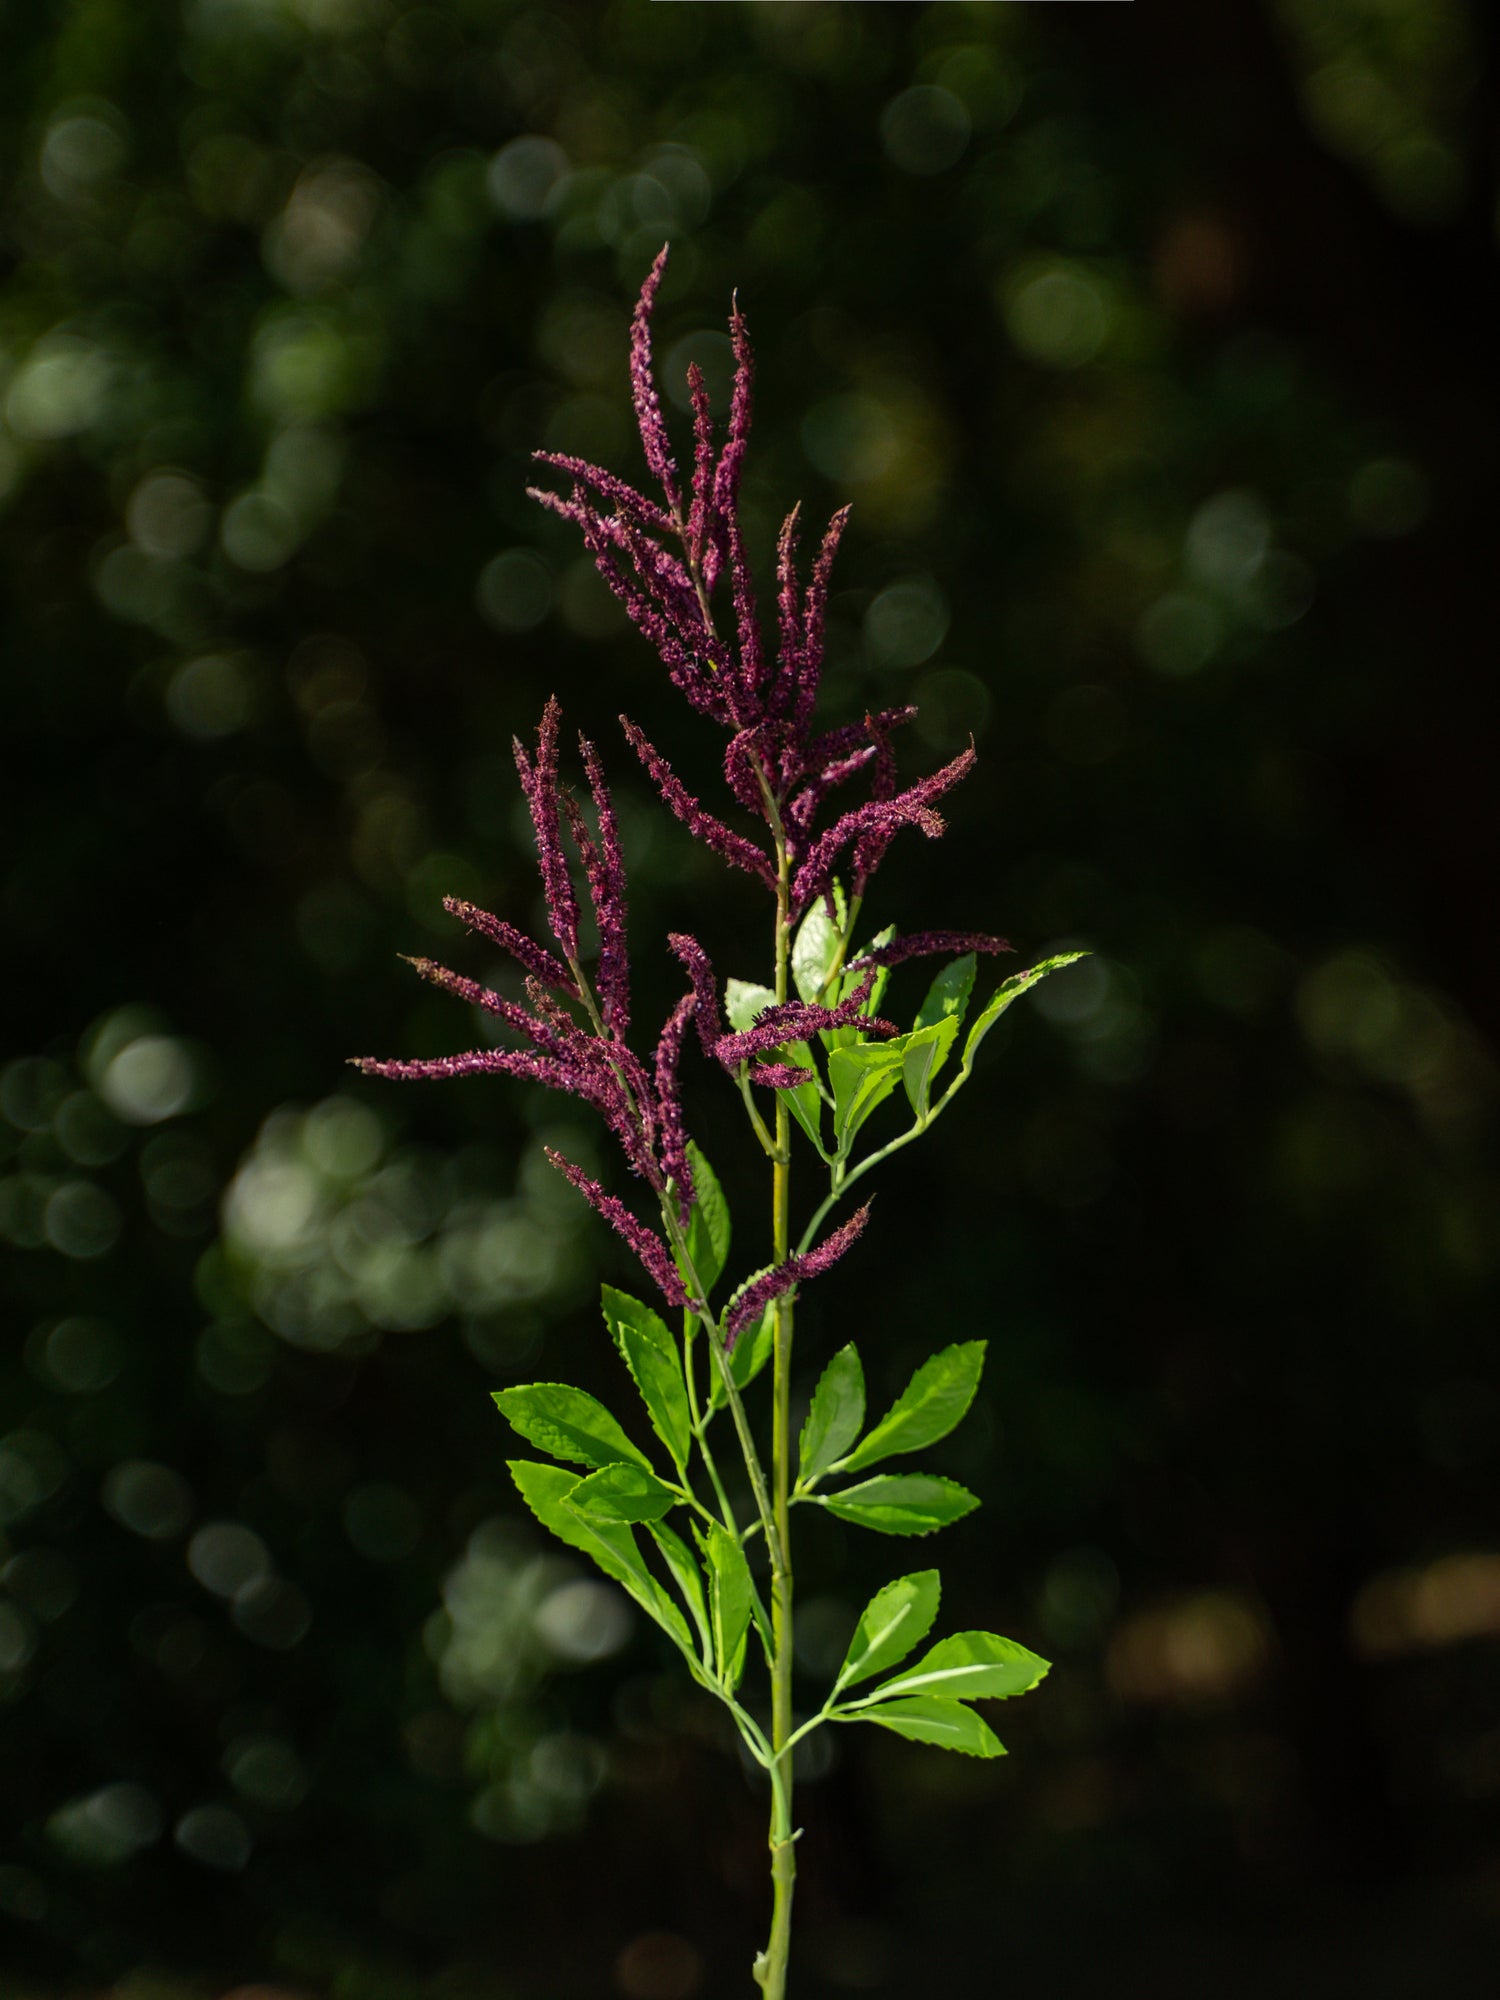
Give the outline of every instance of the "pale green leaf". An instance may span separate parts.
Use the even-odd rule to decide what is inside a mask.
[[[910,1740],[982,1758],[995,1758],[1007,1752],[981,1717],[961,1702],[937,1697],[915,1697],[860,1711],[856,1716],[839,1718],[874,1722]]]
[[[824,897],[819,896],[810,906],[797,931],[791,955],[791,972],[796,989],[803,1002],[818,1004],[823,1003],[823,989],[837,956],[842,936],[842,926],[828,914]]]
[[[891,1409],[837,1468],[842,1472],[855,1472],[890,1456],[921,1449],[948,1434],[964,1416],[973,1401],[981,1375],[987,1343],[981,1339],[957,1344],[928,1359],[918,1370]]]
[[[861,1011],[867,1017],[877,1014],[890,977],[890,968],[878,966],[875,970],[870,992]],[[860,1030],[854,1024],[832,1031],[823,1031],[822,1039],[829,1049],[851,1047],[859,1042]],[[836,1000],[840,1004],[858,992],[869,968],[846,970],[839,982]],[[892,942],[896,937],[895,925],[889,925],[867,943],[849,955],[856,960],[862,955]]]
[[[663,1520],[648,1523],[648,1530],[660,1551],[687,1605],[700,1639],[702,1658],[706,1666],[712,1663],[712,1635],[702,1576],[697,1562],[687,1545]]]
[[[729,1208],[721,1186],[711,1166],[694,1141],[689,1141],[687,1151],[693,1179],[695,1195],[687,1232],[687,1251],[692,1267],[706,1294],[711,1293],[727,1263],[731,1240],[731,1226]],[[677,1260],[685,1280],[689,1274],[684,1260]]]
[[[508,1468],[525,1502],[541,1523],[567,1545],[589,1556],[608,1577],[617,1582],[680,1647],[691,1662],[695,1658],[690,1633],[680,1611],[647,1567],[629,1525],[598,1522],[572,1510],[566,1502],[579,1481],[563,1468],[532,1461],[510,1461]]]
[[[824,1098],[815,1079],[777,1093],[785,1097],[792,1115],[824,1158],[821,1132]],[[816,1080],[817,1066],[811,1046],[805,1040],[784,1045],[784,1054],[787,1061],[799,1067],[811,1070]]]
[[[733,979],[726,982],[726,1009],[732,1029],[743,1033],[753,1026],[758,1015],[777,1003],[774,992],[767,987]],[[786,1091],[789,1107],[799,1124],[821,1151],[822,1096],[816,1083],[811,1081]],[[816,1063],[806,1042],[796,1041],[782,1045],[779,1055],[787,1063],[816,1072]]]
[[[861,1616],[836,1683],[836,1690],[895,1665],[926,1636],[937,1616],[942,1588],[937,1570],[927,1570],[896,1579],[876,1593]]]
[[[776,1003],[774,990],[758,984],[730,977],[725,984],[725,1009],[732,1030],[737,1033],[747,1032],[754,1024],[757,1016]]]
[[[976,1496],[954,1481],[927,1474],[881,1475],[833,1495],[819,1496],[818,1502],[841,1519],[880,1532],[901,1535],[926,1535],[958,1520],[980,1505]]]
[[[657,1521],[678,1503],[678,1495],[651,1472],[635,1465],[616,1464],[604,1468],[579,1481],[568,1494],[568,1506],[594,1520],[633,1523]]]
[[[959,1024],[964,1017],[975,980],[977,961],[975,953],[967,953],[943,968],[933,980],[913,1025],[919,1030],[950,1018]]]
[[[649,1460],[631,1441],[609,1411],[595,1397],[565,1384],[537,1383],[494,1392],[494,1402],[518,1433],[553,1457],[596,1468],[615,1463],[633,1463],[649,1469]]]
[[[839,1350],[828,1363],[816,1387],[799,1440],[799,1480],[806,1485],[839,1459],[857,1437],[864,1419],[865,1395],[862,1366],[852,1343]]]
[[[960,1077],[965,1079],[971,1071],[980,1045],[987,1034],[1010,1005],[1051,973],[1090,955],[1085,951],[1074,951],[1053,956],[1005,980],[992,996],[971,1026],[965,1046]]]
[[[753,1588],[747,1561],[739,1540],[714,1521],[703,1528],[694,1523],[694,1534],[702,1553],[708,1578],[710,1619],[716,1660],[722,1681],[732,1689],[737,1684],[743,1669],[746,1634],[750,1623]]]
[[[958,1031],[958,1018],[953,1016],[916,1030],[904,1040],[902,1079],[907,1097],[919,1120],[925,1121],[929,1110],[932,1084],[950,1052]]]
[[[603,1316],[641,1394],[656,1433],[680,1470],[686,1469],[692,1445],[692,1427],[679,1342],[655,1310],[610,1286],[600,1289]]]
[[[895,1088],[901,1076],[906,1048],[906,1037],[884,1042],[866,1042],[835,1048],[828,1057],[829,1077],[834,1095],[834,1132],[839,1154],[846,1154],[859,1129]]]
[[[865,1699],[883,1704],[888,1698],[937,1694],[952,1699],[1009,1698],[1032,1690],[1048,1672],[1050,1663],[1007,1638],[980,1631],[957,1633],[938,1642],[921,1660],[875,1690]]]

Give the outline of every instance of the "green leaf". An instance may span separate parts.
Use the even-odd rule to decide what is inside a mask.
[[[568,1506],[594,1520],[631,1523],[657,1521],[678,1503],[679,1496],[652,1473],[635,1465],[616,1464],[597,1471],[577,1483],[568,1495]]]
[[[648,1523],[648,1530],[667,1564],[687,1605],[699,1635],[702,1659],[707,1666],[712,1664],[712,1636],[702,1576],[697,1561],[684,1541],[662,1521]]]
[[[870,992],[862,1010],[866,1017],[877,1014],[890,977],[890,968],[880,967],[875,970]],[[822,1032],[822,1040],[829,1049],[851,1047],[859,1042],[861,1032],[857,1026],[851,1025],[836,1030]],[[843,973],[836,998],[839,1003],[852,997],[863,982],[868,968]],[[889,925],[868,942],[850,955],[856,960],[862,954],[879,948],[893,941],[896,935],[895,926]]]
[[[602,1313],[645,1403],[652,1425],[679,1470],[686,1470],[692,1446],[692,1426],[679,1343],[660,1316],[648,1306],[608,1285],[601,1288]]]
[[[980,1380],[987,1342],[979,1340],[956,1344],[932,1357],[918,1369],[892,1408],[837,1468],[844,1472],[859,1471],[887,1457],[920,1449],[947,1435],[962,1419],[972,1402]]]
[[[855,1347],[851,1343],[837,1352],[828,1363],[815,1390],[799,1441],[799,1483],[806,1484],[828,1469],[856,1439],[864,1419],[865,1399],[863,1372]]]
[[[926,1570],[897,1579],[883,1587],[870,1601],[860,1619],[836,1683],[835,1691],[896,1664],[928,1634],[939,1610],[941,1587],[937,1570]]]
[[[1007,1752],[981,1717],[961,1702],[937,1697],[915,1697],[860,1711],[855,1717],[838,1717],[873,1722],[911,1740],[983,1758],[995,1758]]]
[[[791,971],[796,990],[805,1003],[822,1004],[823,988],[837,956],[842,937],[842,924],[828,916],[824,898],[820,896],[811,904],[798,929],[791,953]]]
[[[975,980],[977,961],[975,953],[967,953],[942,969],[932,982],[914,1023],[918,1030],[948,1019],[961,1023],[966,1011]]]
[[[1007,1638],[980,1631],[957,1633],[938,1642],[918,1663],[871,1692],[865,1699],[883,1704],[888,1698],[934,1695],[963,1700],[1013,1697],[1034,1689],[1049,1670],[1050,1663]]]
[[[877,967],[871,991],[862,1011],[870,1017],[879,1013],[890,978],[891,968],[887,966]],[[872,951],[879,949],[895,940],[897,927],[893,924],[887,926],[874,937],[867,949]],[[848,990],[857,991],[857,982]]]
[[[834,1093],[834,1134],[839,1153],[845,1155],[861,1126],[894,1089],[901,1075],[906,1049],[906,1037],[884,1042],[866,1042],[833,1049],[828,1058],[829,1077]]]
[[[731,978],[725,984],[725,1008],[731,1029],[737,1033],[747,1032],[753,1025],[757,1016],[776,1003],[774,990],[758,984]]]
[[[688,1141],[687,1152],[694,1183],[695,1197],[687,1233],[688,1256],[706,1293],[711,1293],[727,1262],[731,1240],[731,1225],[728,1204],[716,1175],[695,1142]],[[680,1257],[679,1268],[686,1280],[688,1270]]]
[[[992,996],[970,1029],[963,1056],[960,1081],[969,1076],[980,1045],[995,1023],[1011,1004],[1052,972],[1074,963],[1089,954],[1085,951],[1074,951],[1053,956],[1005,980]]]
[[[493,1400],[517,1433],[554,1457],[595,1468],[616,1463],[631,1463],[650,1469],[648,1459],[630,1440],[610,1412],[595,1397],[565,1384],[537,1383],[494,1392]]]
[[[958,1520],[980,1505],[977,1497],[955,1482],[931,1474],[881,1475],[833,1495],[819,1496],[817,1503],[850,1523],[893,1535],[926,1535]]]
[[[754,1025],[755,1017],[776,1002],[775,992],[766,987],[733,979],[726,982],[726,1010],[732,1028],[737,1032],[744,1032]],[[786,1091],[789,1107],[801,1126],[821,1152],[822,1095],[814,1081]],[[817,1066],[807,1043],[798,1041],[782,1044],[782,1053],[787,1062],[816,1071]],[[806,930],[808,918],[801,929]]]
[[[916,1030],[905,1039],[902,1078],[907,1097],[919,1121],[925,1121],[928,1116],[932,1083],[945,1062],[957,1035],[959,1023],[955,1016]]]
[[[705,1560],[709,1589],[709,1609],[715,1656],[722,1681],[731,1689],[737,1685],[743,1669],[745,1642],[751,1615],[753,1589],[748,1563],[739,1540],[713,1521],[703,1530],[694,1523],[694,1534]]]
[[[508,1468],[525,1502],[540,1522],[567,1545],[588,1555],[607,1576],[619,1584],[679,1645],[691,1662],[694,1658],[690,1634],[683,1616],[647,1567],[630,1526],[597,1522],[572,1510],[566,1502],[579,1481],[562,1468],[533,1461],[511,1461]]]
[[[792,1114],[821,1155],[826,1159],[823,1149],[821,1132],[824,1098],[817,1082],[813,1080],[787,1089],[779,1094],[784,1095]],[[805,1040],[785,1045],[787,1059],[798,1066],[809,1069],[817,1076],[817,1066],[811,1046]]]

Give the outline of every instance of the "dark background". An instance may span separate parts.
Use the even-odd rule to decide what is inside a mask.
[[[210,1994],[250,1979],[311,1995],[680,2000],[740,1992],[762,1927],[763,1803],[669,1659],[521,1517],[488,1388],[541,1375],[619,1391],[592,1299],[620,1253],[539,1159],[544,1138],[590,1157],[598,1136],[565,1105],[502,1084],[398,1089],[353,1078],[343,1058],[463,1047],[463,1010],[415,985],[398,950],[487,967],[440,911],[445,891],[534,922],[536,889],[507,746],[552,692],[606,747],[625,815],[641,1020],[677,991],[662,933],[695,929],[727,973],[763,972],[760,906],[656,811],[612,723],[627,706],[705,791],[717,752],[556,524],[523,497],[533,446],[575,449],[636,475],[624,380],[628,305],[663,236],[674,242],[658,330],[669,381],[696,355],[722,389],[728,296],[738,286],[762,371],[746,505],[761,558],[787,501],[856,506],[837,577],[826,714],[914,698],[913,772],[975,737],[982,757],[943,843],[894,850],[878,917],[1003,929],[1023,955],[1085,942],[1097,955],[1026,1003],[937,1137],[891,1166],[867,1241],[800,1316],[807,1371],[853,1333],[881,1393],[945,1336],[992,1339],[981,1410],[937,1457],[987,1504],[942,1542],[949,1625],[994,1625],[1058,1662],[1042,1693],[996,1715],[1013,1756],[984,1766],[849,1731],[804,1786],[798,1994],[953,1992],[1021,1982],[1059,1995],[1488,1994],[1500,1931],[1500,1421],[1492,1307],[1500,1228],[1496,1109],[1494,34],[1469,0],[899,6],[358,0],[13,0],[3,9],[0,381],[9,972],[0,1223],[8,1243],[0,1480],[1,1922],[6,1993]],[[811,1667],[820,1674],[862,1597],[913,1552],[817,1521],[798,1562]],[[735,1195],[744,1263],[762,1257],[733,1107],[698,1068],[694,1120]]]

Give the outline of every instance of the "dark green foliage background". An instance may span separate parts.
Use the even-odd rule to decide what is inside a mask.
[[[531,923],[536,895],[506,747],[554,689],[617,772],[630,853],[638,1016],[654,1023],[676,991],[663,931],[694,929],[727,974],[765,976],[765,912],[655,812],[612,722],[627,707],[710,794],[714,747],[525,487],[534,445],[576,449],[635,474],[623,375],[628,302],[663,235],[673,239],[658,351],[724,374],[723,312],[738,286],[761,357],[750,526],[763,556],[785,503],[856,504],[836,591],[826,712],[918,699],[908,768],[930,768],[974,734],[982,758],[942,844],[895,851],[876,919],[1002,929],[1025,957],[1084,941],[1099,955],[1018,1010],[939,1136],[892,1165],[865,1242],[800,1315],[808,1376],[853,1335],[878,1398],[948,1339],[991,1341],[980,1408],[938,1459],[987,1505],[921,1556],[810,1520],[799,1566],[815,1671],[884,1577],[939,1559],[947,1623],[1005,1630],[1058,1661],[1043,1691],[999,1720],[1015,1755],[983,1768],[849,1730],[805,1787],[800,1992],[947,1992],[1021,1981],[1057,1994],[1424,1993],[1485,1993],[1500,1911],[1495,1074],[1493,48],[1467,0],[1111,7],[344,0],[12,0],[0,10],[4,161],[0,327],[9,998],[0,1221],[7,1239],[0,1554],[4,1991],[210,1992],[249,1978],[337,1994],[714,1995],[738,1990],[761,1922],[762,1802],[649,1634],[617,1630],[520,1518],[489,1388],[557,1376],[626,1403],[593,1298],[634,1275],[538,1160],[542,1135],[595,1144],[572,1110],[509,1088],[396,1089],[345,1079],[344,1057],[464,1046],[462,1011],[414,985],[398,950],[489,970],[440,911],[452,891]],[[745,1269],[765,1257],[733,1103],[700,1074],[695,1125],[734,1197]]]

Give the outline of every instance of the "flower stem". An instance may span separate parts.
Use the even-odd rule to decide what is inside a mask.
[[[784,2000],[796,1866],[792,1762],[793,1574],[790,1539],[790,1400],[793,1311],[791,1295],[784,1292],[775,1303],[773,1361],[772,1503],[777,1533],[771,1548],[773,1629],[771,1763],[773,1802],[770,1836],[773,1888],[772,1930],[765,1950],[756,1961],[755,1975],[768,2000]],[[790,1112],[784,1092],[776,1093],[776,1141],[773,1170],[773,1252],[775,1263],[785,1263],[790,1249]],[[777,823],[778,892],[776,930],[776,999],[779,1004],[787,999],[790,943],[790,865],[784,834]]]

